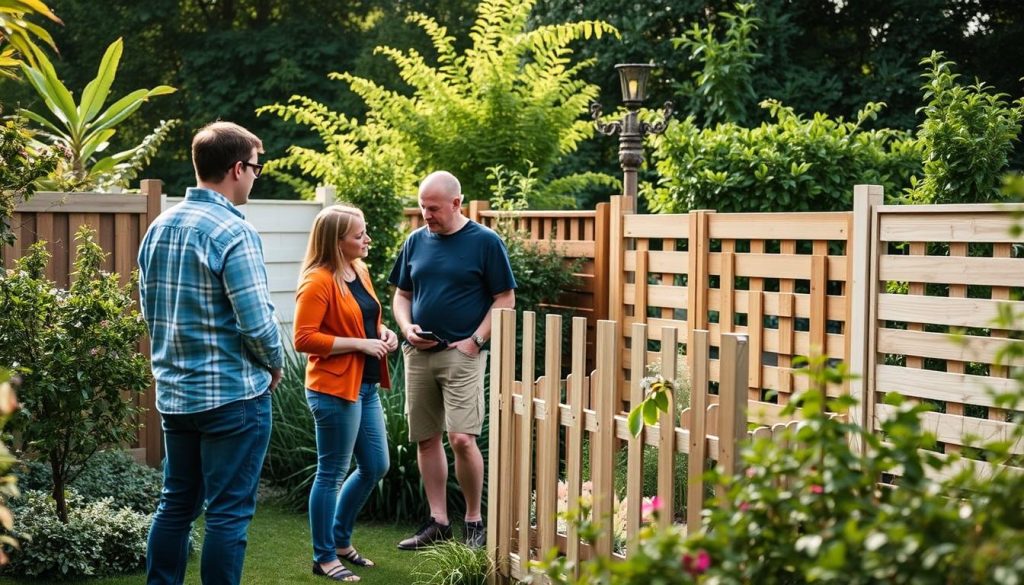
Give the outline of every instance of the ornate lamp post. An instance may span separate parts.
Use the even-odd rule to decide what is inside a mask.
[[[619,64],[615,66],[619,73],[622,91],[622,99],[628,110],[622,120],[609,123],[599,122],[603,110],[597,101],[591,103],[590,110],[598,132],[610,136],[618,133],[620,142],[619,159],[623,174],[623,194],[631,198],[634,208],[628,211],[635,211],[635,203],[637,195],[637,172],[644,159],[643,154],[643,136],[650,134],[659,134],[665,131],[670,117],[673,111],[673,105],[670,100],[664,103],[662,121],[652,124],[638,120],[638,111],[646,96],[646,87],[648,76],[654,65],[648,64]]]

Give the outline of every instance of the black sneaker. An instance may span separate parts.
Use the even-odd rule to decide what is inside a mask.
[[[412,536],[399,542],[397,546],[402,550],[419,550],[453,538],[452,529],[450,525],[443,525],[437,522],[431,517],[428,521],[424,523],[418,531]]]
[[[486,541],[486,527],[482,520],[474,522],[466,522],[465,529],[465,543],[468,547],[476,549],[484,548]]]

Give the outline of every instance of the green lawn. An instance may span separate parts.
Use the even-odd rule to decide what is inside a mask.
[[[330,580],[311,574],[312,556],[307,516],[283,510],[271,504],[263,503],[257,507],[256,515],[250,528],[248,546],[242,581],[243,585],[259,585],[304,583],[326,585]],[[377,563],[376,567],[357,571],[365,584],[412,584],[411,573],[419,561],[416,553],[398,550],[395,544],[415,530],[415,526],[358,523],[353,541],[362,554]],[[87,580],[88,585],[137,585],[146,581],[142,573],[130,576]],[[190,559],[185,584],[199,584],[199,554]],[[0,585],[51,585],[50,581],[0,578]]]

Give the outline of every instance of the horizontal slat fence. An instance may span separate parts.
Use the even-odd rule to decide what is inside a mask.
[[[849,354],[847,330],[850,317],[849,287],[851,274],[852,213],[808,213],[720,214],[705,210],[673,215],[621,214],[625,206],[622,198],[612,198],[611,315],[627,326],[645,322],[657,331],[664,327],[676,327],[689,345],[691,331],[707,328],[711,337],[710,379],[720,380],[719,346],[723,333],[747,334],[753,359],[745,380],[752,409],[764,423],[774,420],[793,392],[806,387],[806,379],[794,376],[793,358],[823,351],[830,357],[842,361]],[[625,353],[622,359],[624,379],[632,379],[631,367]],[[629,331],[625,331],[625,352],[633,346]],[[687,355],[687,366],[693,368],[693,359]],[[658,332],[651,339],[660,342]]]
[[[959,452],[970,441],[1010,440],[1013,426],[1006,411],[997,407],[993,392],[1007,392],[1017,387],[1011,373],[1024,363],[999,363],[998,355],[1009,339],[1022,333],[996,321],[1001,309],[1024,315],[1024,243],[1020,236],[1011,235],[1011,226],[1020,225],[1023,206],[984,205],[878,206],[873,209],[872,224],[876,237],[871,276],[873,306],[870,353],[868,419],[876,430],[894,409],[882,403],[886,394],[896,391],[912,399],[930,403],[936,409],[924,416],[925,428],[937,435],[937,449],[946,454]],[[1012,452],[1024,455],[1024,441],[1011,445]],[[979,472],[988,465],[972,463]]]
[[[556,547],[572,562],[591,555],[625,556],[636,546],[636,536],[642,524],[653,520],[641,518],[643,498],[657,495],[664,504],[657,521],[662,525],[700,523],[700,511],[707,503],[701,476],[711,461],[731,471],[739,470],[738,445],[743,439],[780,434],[787,424],[747,431],[747,338],[743,335],[727,333],[721,336],[722,352],[730,366],[719,384],[720,405],[707,407],[708,368],[704,360],[694,370],[693,389],[692,408],[679,409],[673,404],[657,425],[649,426],[636,439],[627,431],[626,414],[615,401],[621,383],[614,357],[619,353],[620,334],[618,322],[601,320],[596,332],[597,369],[587,372],[583,360],[587,334],[585,318],[572,319],[569,374],[562,376],[562,317],[549,313],[544,322],[544,376],[534,379],[530,374],[536,356],[536,320],[533,312],[524,312],[522,354],[516,354],[517,317],[513,310],[494,310],[491,373],[489,470],[502,470],[502,480],[488,482],[488,546],[491,557],[498,560],[498,582],[540,575],[528,565]],[[598,524],[602,534],[592,548],[580,540],[573,523],[560,528],[556,511],[576,508],[581,497],[593,504],[590,520]],[[635,322],[631,332],[633,339],[646,340],[649,334],[663,340],[659,360],[668,365],[678,358],[678,331],[673,327],[655,328]],[[653,493],[643,493],[643,456],[656,456],[657,484]],[[686,454],[686,472],[691,479],[684,493],[676,494],[676,466],[678,454]],[[695,354],[708,356],[710,335],[707,331],[694,331]],[[639,380],[626,389],[633,406],[643,400]],[[629,356],[636,366],[647,363],[648,354],[638,346]],[[589,474],[584,474],[583,455],[586,450],[593,456]],[[625,469],[615,470],[620,450],[625,450]],[[592,406],[583,405],[586,388],[594,390]]]

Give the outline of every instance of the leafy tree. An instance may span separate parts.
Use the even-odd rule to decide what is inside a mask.
[[[91,228],[83,226],[76,235],[75,280],[68,290],[60,289],[44,275],[49,258],[44,242],[36,243],[0,281],[0,311],[5,317],[0,325],[0,363],[11,364],[23,380],[19,390],[23,408],[11,420],[25,450],[49,461],[53,478],[52,493],[60,521],[67,523],[68,515],[65,487],[101,447],[127,442],[134,437],[139,410],[134,401],[150,383],[148,361],[137,349],[145,327],[131,294],[134,282],[121,286],[118,275],[102,272],[103,253]]]
[[[695,23],[681,38],[672,40],[676,46],[686,48],[692,56],[703,64],[703,69],[693,72],[693,83],[684,85],[690,104],[690,111],[709,126],[717,122],[732,122],[743,124],[748,123],[748,113],[757,101],[751,78],[756,60],[761,56],[756,50],[756,43],[752,36],[757,29],[760,19],[749,16],[755,4],[737,3],[735,13],[724,12],[720,15],[725,21],[724,41],[719,39],[713,23],[704,28]]]
[[[152,135],[133,148],[96,160],[95,155],[105,151],[116,132],[116,126],[140,108],[149,98],[172,93],[176,90],[168,86],[136,90],[122,97],[104,110],[123,50],[123,42],[119,39],[109,46],[100,63],[96,77],[86,85],[79,103],[75,103],[73,95],[59,79],[49,59],[42,55],[38,56],[39,68],[22,64],[23,73],[43,101],[56,122],[38,113],[23,108],[20,113],[39,126],[35,133],[48,143],[58,147],[65,155],[66,165],[59,165],[53,181],[55,189],[71,191],[114,186],[125,187],[155,151],[174,122],[162,121]]]
[[[914,176],[907,194],[912,201],[931,203],[984,202],[1003,199],[999,189],[1002,171],[1006,168],[1015,141],[1019,141],[1024,113],[1024,96],[1010,104],[1006,94],[994,93],[991,87],[979,81],[969,87],[957,83],[958,75],[953,72],[954,63],[944,60],[942,53],[936,52],[920,63],[931,68],[924,75],[927,81],[922,89],[927,103],[922,109],[925,117],[918,134],[924,149],[924,174],[919,182]]]
[[[52,36],[43,28],[28,19],[33,16],[40,15],[56,23],[62,22],[42,0],[0,0],[0,76],[15,78],[17,69],[23,63],[27,62],[34,65],[37,63],[37,56],[43,53],[38,43],[42,43],[56,50]]]
[[[376,290],[387,290],[387,276],[403,235],[401,224],[405,195],[417,178],[411,174],[412,164],[407,158],[405,150],[396,146],[398,140],[393,130],[372,117],[364,124],[344,115],[331,111],[326,105],[296,95],[285,105],[278,104],[259,108],[258,113],[273,113],[288,121],[294,121],[314,131],[323,144],[324,151],[294,145],[288,148],[287,156],[267,162],[267,173],[277,177],[308,199],[312,197],[318,184],[332,185],[337,189],[338,198],[361,209],[366,217],[374,243],[370,250],[367,262],[371,269]],[[291,173],[296,172],[311,178],[314,182]]]
[[[529,160],[536,166],[539,179],[546,181],[555,175],[556,163],[594,133],[590,122],[579,118],[597,92],[597,87],[578,79],[578,74],[592,63],[586,60],[572,65],[570,44],[578,40],[617,32],[603,21],[587,21],[543,26],[527,31],[527,19],[535,1],[485,0],[478,6],[478,17],[471,30],[472,46],[463,52],[456,51],[454,38],[432,18],[420,13],[408,17],[428,34],[438,55],[436,66],[429,64],[419,51],[380,47],[376,49],[397,65],[404,81],[413,88],[412,96],[388,89],[368,79],[345,73],[331,75],[346,82],[368,104],[368,118],[377,118],[394,130],[419,175],[428,170],[447,169],[460,178],[467,198],[486,198],[486,168],[501,163],[524,173]]]

